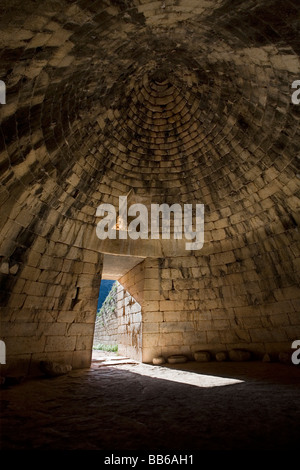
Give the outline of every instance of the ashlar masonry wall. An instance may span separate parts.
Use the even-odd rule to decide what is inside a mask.
[[[193,351],[199,349],[199,337],[192,312],[195,307],[194,302],[189,300],[187,291],[177,291],[177,296],[174,295],[175,291],[174,284],[177,278],[181,277],[179,270],[174,268],[172,272],[164,267],[168,260],[166,259],[146,259],[145,264],[144,299],[143,306],[143,362],[152,362],[153,357],[162,355],[166,357],[173,354],[184,354],[191,356]],[[189,279],[189,286],[193,282]]]
[[[144,296],[142,321],[143,335],[143,362],[151,362],[154,356],[161,355],[166,357],[172,354],[184,354],[191,358],[196,350],[207,350],[213,353],[229,350],[233,348],[244,348],[252,351],[254,357],[260,357],[266,352],[273,354],[283,351],[291,351],[291,342],[300,337],[299,292],[297,281],[299,274],[294,263],[289,263],[288,258],[289,251],[281,250],[281,261],[274,270],[273,252],[259,249],[257,243],[240,248],[204,255],[145,260]]]
[[[294,232],[283,231],[265,241],[244,243],[242,238],[229,246],[221,243],[212,245],[202,254],[157,259],[148,258],[120,281],[127,288],[119,291],[119,321],[121,350],[129,354],[137,347],[141,349],[135,357],[142,358],[142,362],[152,362],[154,356],[162,355],[166,357],[173,354],[184,354],[191,358],[196,350],[207,350],[213,353],[229,350],[233,348],[244,348],[251,351],[254,357],[261,358],[264,353],[277,354],[283,351],[291,351],[291,343],[300,336],[299,293],[299,269],[294,257],[296,246],[294,239]],[[140,300],[140,307],[135,320],[130,311],[136,312],[130,304],[129,293]],[[133,340],[136,336],[138,330],[138,345],[133,346]],[[290,236],[290,246],[285,245]]]
[[[1,374],[14,376],[39,375],[41,372],[39,367],[40,361],[47,360],[69,364],[74,368],[88,367],[90,365],[98,295],[102,268],[102,255],[96,251],[86,249],[77,242],[67,244],[62,241],[63,235],[71,233],[63,230],[60,239],[52,239],[32,234],[31,248],[26,250],[21,246],[16,246],[11,256],[6,252],[5,262],[8,266],[14,262],[17,267],[16,273],[5,272],[0,258],[1,273],[0,277],[2,289],[1,298],[1,339],[5,342],[7,356],[6,365],[1,365]]]
[[[118,317],[116,304],[117,300],[117,284],[112,286],[112,288],[108,295],[96,317],[93,346],[96,348],[100,345],[111,346],[116,346],[118,343]]]
[[[118,351],[120,355],[125,355],[137,360],[141,361],[143,360],[142,337],[142,321],[143,313],[142,309],[144,293],[144,276],[145,270],[144,261],[136,266],[125,275],[118,280],[117,295],[118,327]]]

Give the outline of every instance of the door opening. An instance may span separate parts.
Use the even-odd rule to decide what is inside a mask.
[[[118,327],[117,304],[117,281],[111,280],[102,280],[100,285],[97,310],[96,316],[93,345],[93,350],[97,350],[117,352],[118,348]]]

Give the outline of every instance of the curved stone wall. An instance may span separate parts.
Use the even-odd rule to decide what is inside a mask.
[[[225,0],[107,1],[26,1],[2,2],[0,45],[1,49],[0,78],[6,84],[6,104],[0,104],[0,177],[1,337],[6,343],[8,360],[6,372],[37,373],[38,362],[45,357],[71,363],[75,368],[89,365],[102,262],[102,252],[150,257],[159,260],[158,285],[145,291],[144,299],[152,303],[146,315],[176,311],[177,319],[194,323],[192,343],[182,331],[175,331],[188,349],[194,347],[244,344],[258,351],[288,349],[293,339],[299,338],[299,206],[300,106],[291,102],[293,81],[300,79],[299,0],[247,0],[243,2]],[[104,249],[96,235],[96,208],[102,203],[118,204],[118,197],[131,193],[152,203],[205,204],[205,241],[203,249],[196,252],[168,251],[168,244],[143,245],[112,242]]]

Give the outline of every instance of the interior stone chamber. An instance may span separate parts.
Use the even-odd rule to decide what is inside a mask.
[[[291,350],[292,341],[300,338],[299,253],[299,218],[300,106],[291,103],[292,83],[300,77],[299,0],[247,0],[243,1],[205,0],[150,1],[146,0],[108,1],[12,1],[2,0],[0,20],[0,79],[6,84],[6,104],[0,104],[0,269],[1,339],[5,342],[7,358],[0,371],[5,375],[38,375],[40,360],[50,360],[70,364],[76,369],[90,366],[100,279],[118,279],[119,352],[144,362],[151,362],[155,356],[181,354],[191,357],[198,350],[217,352],[238,348],[250,350],[255,358]],[[205,204],[205,240],[202,250],[188,251],[179,240],[100,240],[96,235],[96,209],[103,202],[118,206],[118,197],[127,195],[130,201],[146,204]]]

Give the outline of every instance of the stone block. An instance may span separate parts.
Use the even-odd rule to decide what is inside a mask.
[[[15,284],[13,288],[13,293],[15,294],[19,294],[23,292],[23,287],[24,289],[25,284],[27,281],[23,279],[18,279]]]
[[[160,312],[163,316],[164,321],[167,322],[174,322],[185,321],[187,320],[187,316],[186,312],[172,311],[163,311],[165,312]]]
[[[209,351],[196,351],[194,354],[194,358],[196,362],[209,362],[211,359],[211,355]]]
[[[154,268],[149,267],[145,269],[144,274],[145,282],[147,282],[147,280],[154,279],[156,280],[157,279],[159,275],[159,271],[158,269],[153,267]]]
[[[205,332],[207,340],[207,344],[212,345],[217,345],[219,346],[221,344],[219,332],[214,330],[208,330]]]
[[[41,296],[45,295],[48,285],[44,283],[39,282],[27,281],[24,287],[23,292],[29,295],[37,296]]]
[[[160,335],[159,338],[159,345],[163,347],[164,346],[178,345],[179,346],[183,345],[183,338],[182,333],[175,332],[173,333],[165,333]]]
[[[69,364],[64,364],[51,361],[41,361],[40,364],[40,368],[43,373],[47,376],[51,377],[55,377],[67,374],[68,373],[72,370],[72,366]]]
[[[42,255],[38,252],[31,250],[31,252],[29,254],[27,261],[28,266],[35,267],[39,266],[39,265],[41,261]]]
[[[94,328],[94,324],[88,323],[72,323],[67,329],[67,335],[70,336],[76,335],[83,336],[93,336]]]
[[[220,351],[215,354],[216,361],[221,362],[223,362],[227,360],[228,359],[228,355],[226,351]]]
[[[161,296],[160,292],[154,291],[145,291],[143,297],[144,301],[157,301],[161,300],[162,296]]]
[[[172,311],[181,310],[178,308],[178,304],[174,301],[167,300],[163,300],[159,302],[160,306],[160,311]]]
[[[148,323],[143,323],[143,334],[152,333],[159,333],[159,327],[160,327],[159,323],[152,323],[146,322]]]
[[[33,281],[37,281],[39,277],[41,272],[40,269],[38,269],[34,267],[29,266],[25,266],[22,271],[21,274],[21,278],[23,279],[27,279]]]
[[[37,334],[40,335],[42,334],[48,336],[64,336],[66,331],[67,323],[60,322],[62,323],[52,322],[53,323],[48,322],[46,323],[41,321],[37,323],[36,322],[37,328]]]
[[[152,322],[162,324],[160,323],[164,322],[164,314],[163,312],[151,311],[143,311],[141,319],[143,322],[143,324],[150,322],[151,324]]]
[[[94,279],[95,281],[95,276],[93,275],[83,274],[78,277],[77,286],[78,287],[93,287]]]
[[[45,238],[38,236],[34,242],[33,246],[33,250],[38,253],[44,253],[46,249],[47,240]]]
[[[90,351],[92,350],[93,340],[93,336],[79,336],[78,338],[77,336],[76,347],[76,351],[80,350],[81,351]],[[111,344],[110,342],[109,344]],[[109,338],[108,339],[109,341]]]
[[[14,355],[21,354],[21,355],[31,353],[43,352],[45,347],[46,337],[29,336],[25,337],[10,337],[5,339],[6,346],[7,360],[10,355]]]
[[[63,262],[63,264],[61,270],[63,272],[71,272],[72,270],[73,262],[74,264],[73,260],[64,259]]]
[[[187,362],[187,357],[184,355],[172,355],[167,358],[167,362],[170,364],[174,364],[183,363]]]
[[[286,313],[282,313],[282,314],[270,316],[270,320],[272,324],[274,327],[289,326],[290,324],[289,318],[287,314]]]
[[[86,350],[84,351],[80,350],[78,351],[74,351],[73,354],[72,361],[72,365],[73,369],[88,368],[90,367],[92,354],[91,350]]]
[[[5,274],[9,274],[9,263],[7,261],[3,261],[0,265],[0,273]]]
[[[55,317],[57,322],[61,322],[70,324],[77,320],[77,313],[71,310],[63,311],[59,310],[61,311],[57,312],[57,317]],[[51,311],[50,314],[52,313]]]
[[[54,299],[48,298],[46,298],[41,296],[27,295],[24,304],[24,308],[41,309],[48,307],[50,310],[52,305],[54,305]]]
[[[191,332],[195,330],[193,322],[189,322],[179,321],[169,322],[165,321],[165,322],[159,324],[160,330],[163,333],[167,332],[171,333],[175,332],[179,332],[183,333],[188,331]]]
[[[144,283],[144,289],[149,291],[153,290],[154,291],[159,291],[160,287],[160,280],[158,279],[146,279]]]
[[[152,361],[154,365],[160,365],[165,364],[166,361],[164,357],[162,356],[156,356],[158,357],[154,357]]]
[[[76,336],[48,336],[47,339],[45,346],[45,352],[57,352],[70,351],[74,351],[76,346]]]
[[[143,351],[145,347],[146,348],[155,348],[159,346],[161,346],[160,341],[160,337],[156,334],[155,334],[148,333],[143,335]],[[152,357],[151,360],[152,362]]]
[[[224,265],[235,262],[235,256],[232,250],[227,252],[214,254],[215,255],[211,255],[211,264],[214,265]]]
[[[11,296],[8,303],[8,306],[12,308],[22,308],[26,300],[26,294],[20,294],[12,296]]]
[[[282,328],[272,328],[266,329],[268,328],[263,328],[257,329],[249,329],[249,332],[251,339],[252,342],[262,342],[267,343],[276,341],[281,342],[287,340],[287,335],[284,329]]]
[[[30,321],[30,318],[27,318],[27,322],[21,322],[15,321],[17,322],[6,322],[2,324],[1,325],[1,337],[7,338],[10,337],[33,337],[36,335],[38,327],[38,323],[37,323]]]
[[[95,264],[85,262],[84,264],[83,262],[83,268],[82,272],[84,273],[91,274],[95,275],[97,271],[97,268]]]
[[[221,344],[239,343],[244,342],[246,343],[251,342],[251,336],[250,332],[253,330],[247,330],[240,328],[230,328],[232,329],[224,330],[219,330],[219,332]]]

